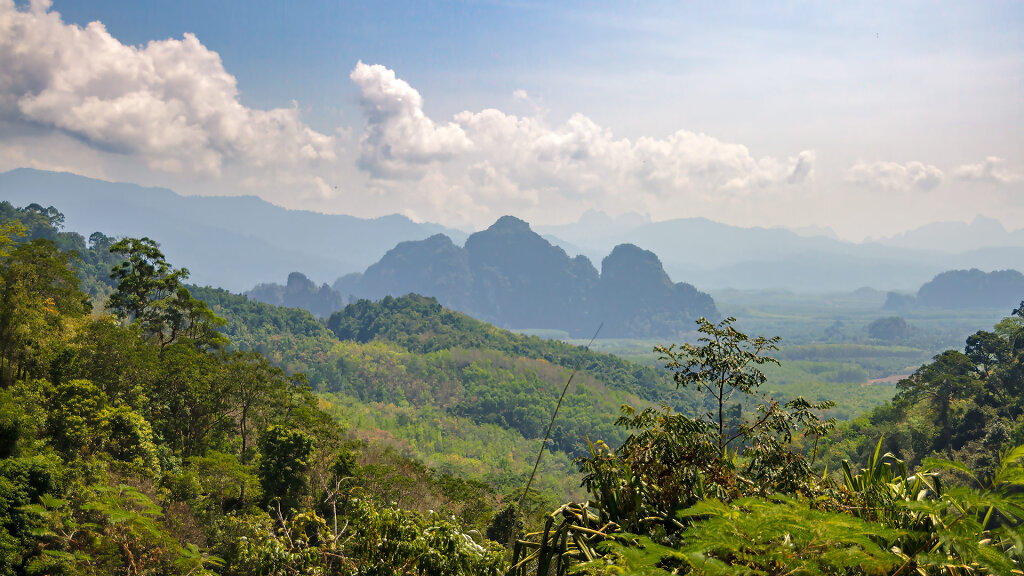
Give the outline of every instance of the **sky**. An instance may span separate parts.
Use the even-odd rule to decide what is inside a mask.
[[[468,230],[482,229],[506,213],[539,225],[573,222],[589,209],[616,216],[634,211],[656,220],[701,217],[740,226],[828,227],[850,240],[890,235],[934,221],[969,221],[981,213],[1012,229],[1024,228],[1024,2],[589,2],[468,1],[432,2],[246,1],[0,1],[0,172],[19,167],[69,171],[91,177],[168,187],[182,194],[253,194],[284,207],[371,217],[394,213]]]

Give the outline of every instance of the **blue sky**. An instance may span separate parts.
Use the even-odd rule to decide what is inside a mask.
[[[542,225],[574,220],[586,209],[647,213],[654,219],[700,216],[739,225],[830,226],[847,238],[890,234],[934,220],[969,220],[979,213],[999,218],[1008,228],[1024,228],[1024,2],[801,3],[509,2],[54,2],[51,7],[0,0],[0,22],[10,33],[0,43],[0,121],[0,170],[26,165],[169,187],[183,193],[255,194],[289,207],[372,216],[394,212],[472,230],[510,212]]]

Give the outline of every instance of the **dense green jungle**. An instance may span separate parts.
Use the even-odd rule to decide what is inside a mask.
[[[869,290],[831,296],[731,292],[715,296],[723,321],[700,320],[676,342],[554,340],[502,330],[415,295],[352,303],[323,321],[304,311],[259,303],[224,290],[187,284],[189,271],[167,261],[155,240],[66,232],[57,208],[0,204],[0,574],[446,575],[475,574],[1021,574],[1024,567],[1024,303],[1010,311],[881,310],[885,296]]]

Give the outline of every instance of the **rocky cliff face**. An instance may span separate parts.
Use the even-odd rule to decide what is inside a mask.
[[[506,328],[551,328],[564,330],[579,338],[590,334],[603,322],[602,337],[672,336],[692,328],[692,320],[700,316],[718,317],[713,300],[688,284],[673,284],[654,253],[626,244],[617,246],[602,264],[601,275],[586,256],[572,257],[534,232],[526,222],[507,215],[487,229],[470,236],[462,249],[440,234],[424,240],[401,243],[360,276],[348,276],[338,280],[334,287],[347,295],[375,299],[388,295],[399,296],[412,292],[437,298],[443,305]]]
[[[692,320],[701,316],[712,318],[718,317],[712,297],[696,290],[692,285],[684,283],[674,284],[665,271],[659,258],[654,253],[629,244],[622,244],[615,247],[610,255],[603,260],[600,281],[599,299],[606,327],[611,333],[634,336],[643,335],[668,335],[692,329]]]
[[[444,294],[446,306],[460,310],[473,305],[474,276],[470,269],[468,255],[465,250],[454,244],[446,235],[438,234],[421,241],[402,242],[386,253],[382,259],[368,268],[355,287],[356,292],[382,296],[388,294],[397,295],[413,292],[425,295]],[[400,294],[395,292],[405,290]]]
[[[326,284],[318,287],[302,273],[293,272],[288,276],[287,284],[283,286],[275,284],[259,284],[245,294],[254,300],[276,305],[295,308],[303,308],[320,317],[326,317],[345,306],[343,296]]]
[[[465,249],[474,281],[473,315],[490,322],[517,327],[555,327],[551,323],[554,318],[558,327],[574,333],[586,325],[586,302],[598,278],[597,272],[587,258],[572,260],[562,249],[552,245],[530,229],[526,222],[506,215],[486,230],[471,235],[466,242]]]

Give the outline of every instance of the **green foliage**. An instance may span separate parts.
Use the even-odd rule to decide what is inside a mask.
[[[186,457],[199,454],[226,434],[233,426],[230,416],[231,403],[228,394],[230,382],[222,377],[220,360],[215,356],[198,349],[185,342],[171,345],[162,350],[160,360],[153,375],[152,386],[147,392],[148,402],[148,418],[153,423],[158,434],[179,453]]]
[[[485,535],[488,539],[498,543],[507,544],[518,538],[524,532],[525,526],[524,520],[516,502],[511,502],[495,514],[487,528]]]
[[[670,576],[675,567],[681,565],[682,555],[673,548],[655,543],[649,537],[626,533],[611,534],[595,546],[596,557],[575,565],[569,568],[568,573],[572,574],[615,575],[627,574],[641,576]]]
[[[278,425],[272,425],[261,434],[259,441],[260,458],[257,472],[267,501],[279,501],[281,506],[285,511],[297,508],[299,497],[309,484],[307,476],[312,452],[312,440],[307,434]]]
[[[51,400],[47,427],[56,449],[67,457],[74,457],[81,453],[90,454],[98,449],[103,437],[99,433],[104,424],[108,400],[106,395],[89,380],[77,379],[57,386]]]
[[[161,320],[157,308],[159,302],[174,295],[182,280],[188,277],[188,269],[174,270],[166,260],[157,243],[151,239],[145,238],[126,238],[118,241],[110,247],[110,251],[124,256],[125,260],[111,270],[111,277],[119,285],[108,301],[108,309],[130,322],[137,320],[144,324],[159,324]]]
[[[386,404],[365,404],[354,398],[338,395],[324,396],[324,409],[349,426],[356,435],[374,448],[385,445],[406,457],[415,458],[442,474],[460,478],[476,478],[484,481],[496,491],[502,494],[523,489],[536,456],[537,441],[530,443],[517,432],[491,424],[478,424],[467,418],[454,416],[431,406],[419,408]],[[535,485],[545,494],[555,494],[560,498],[581,496],[578,473],[570,458],[562,451],[548,452],[542,462]],[[557,499],[527,507],[530,512],[537,510],[543,514]],[[405,506],[419,508],[400,499],[395,499]],[[366,452],[364,460],[372,457]]]
[[[88,312],[90,308],[87,298],[78,289],[78,280],[70,266],[69,255],[60,252],[50,240],[37,239],[19,245],[0,257],[0,386],[8,387],[17,379],[44,375],[48,364],[46,357],[63,331],[65,323]]]
[[[252,473],[251,469],[243,464],[233,455],[211,450],[202,456],[192,457],[188,461],[206,505],[217,511],[226,511],[230,505],[244,506],[247,501],[257,502],[262,500],[262,488],[259,479]]]
[[[591,456],[577,460],[584,475],[584,484],[603,516],[631,532],[644,532],[658,525],[668,530],[678,528],[672,518],[672,510],[691,504],[699,498],[716,496],[726,498],[735,492],[734,462],[721,458],[713,438],[713,427],[706,421],[692,419],[668,410],[661,412],[649,409],[638,414],[624,406],[620,425],[639,432],[630,435],[618,450],[613,451],[601,441],[591,444]]]
[[[193,546],[183,546],[170,535],[162,523],[163,511],[151,498],[132,486],[98,484],[87,487],[79,500],[58,499],[47,495],[40,497],[39,503],[22,506],[23,511],[36,518],[37,526],[33,534],[39,540],[39,551],[27,561],[28,572],[35,574],[108,574],[121,572],[166,574],[171,573],[209,574],[205,566],[219,564],[219,560],[202,554]]]
[[[553,513],[544,530],[517,543],[512,574],[547,574],[550,569],[561,575],[569,563],[572,573],[601,574],[847,574],[1017,574],[1022,565],[1020,525],[1024,517],[1024,446],[1005,453],[990,481],[978,480],[967,466],[947,460],[930,460],[916,474],[908,476],[906,466],[889,454],[880,455],[881,441],[866,467],[854,475],[849,464],[844,465],[845,486],[839,489],[824,482],[813,497],[779,495],[730,499],[704,498],[672,515],[678,529],[669,533],[644,527],[639,533],[626,532],[616,522],[607,522],[607,505],[596,500],[588,507],[571,504]],[[970,478],[975,486],[957,485],[947,488],[939,476],[950,472]]]
[[[154,474],[160,470],[158,451],[154,441],[151,425],[144,417],[124,404],[115,408],[109,409],[103,414],[103,429],[100,435],[106,438],[104,448],[111,458],[128,466],[142,474]]]
[[[398,298],[387,297],[377,302],[361,300],[332,315],[326,325],[340,339],[363,343],[379,340],[392,342],[411,352],[424,353],[456,349],[478,349],[503,352],[513,357],[537,359],[569,369],[580,363],[580,369],[611,388],[622,390],[649,401],[664,400],[671,390],[670,383],[664,374],[650,367],[641,366],[612,355],[587,352],[583,347],[502,330],[460,313],[443,308],[435,299],[412,294]]]
[[[914,328],[908,324],[904,318],[897,316],[878,318],[868,325],[868,334],[873,339],[889,342],[902,342],[908,339],[914,333]]]
[[[125,258],[111,270],[110,277],[118,283],[107,303],[107,308],[115,314],[129,322],[138,322],[145,332],[157,340],[161,348],[182,338],[186,338],[204,347],[219,347],[225,343],[216,329],[225,322],[216,316],[203,301],[194,298],[182,282],[189,274],[187,269],[174,269],[166,260],[157,243],[149,238],[123,238],[109,247],[110,252],[121,255]]]
[[[7,331],[6,379],[0,392],[0,574],[201,574],[298,573],[330,566],[345,574],[498,574],[503,564],[499,546],[475,543],[458,523],[483,527],[491,516],[495,496],[488,486],[435,473],[396,454],[386,463],[360,465],[359,456],[344,444],[334,421],[319,409],[304,376],[285,372],[259,353],[219,351],[219,323],[210,309],[179,285],[184,274],[164,262],[154,242],[127,240],[121,243],[126,258],[113,275],[122,285],[113,307],[135,321],[128,323],[83,315],[88,306],[69,264],[82,264],[41,238],[19,244],[13,237],[26,227],[9,220],[0,202],[0,251]],[[418,467],[420,479],[403,485],[408,494],[402,501],[424,504],[438,497],[446,514],[459,515],[457,520],[390,509],[385,502],[408,476],[408,466]],[[32,231],[80,249],[85,240],[59,235],[59,212],[30,208],[29,212],[47,217],[32,225]],[[338,342],[321,324],[297,322],[295,335],[315,344]],[[245,542],[252,542],[259,558],[269,550],[270,562],[249,563]],[[96,249],[119,244],[96,233],[90,239]],[[379,495],[360,492],[376,485],[383,489]],[[268,328],[258,336],[269,341],[276,334]]]
[[[777,360],[763,354],[778,349],[779,338],[756,337],[752,340],[732,326],[736,318],[729,317],[716,324],[702,317],[697,320],[701,336],[697,339],[698,345],[684,343],[676,353],[675,345],[655,348],[667,362],[666,367],[673,372],[673,378],[679,387],[693,387],[711,401],[711,410],[703,416],[717,424],[717,444],[719,453],[724,457],[731,442],[744,435],[741,431],[728,436],[725,409],[737,392],[741,395],[739,402],[756,393],[757,388],[767,379],[757,366],[768,363],[778,364]]]
[[[455,525],[433,514],[426,518],[414,513],[388,508],[377,508],[365,500],[354,499],[342,529],[336,530],[323,518],[313,513],[304,513],[290,519],[278,518],[274,527],[250,525],[237,541],[231,565],[232,573],[243,574],[287,575],[306,574],[338,574],[346,576],[411,575],[422,576],[497,576],[504,573],[504,561],[501,547],[492,543],[478,544]]]
[[[262,355],[255,353],[236,352],[228,356],[222,377],[228,384],[229,399],[237,410],[238,431],[241,442],[241,456],[248,461],[250,455],[248,450],[253,420],[262,427],[266,427],[272,419],[271,412],[288,404],[287,393],[297,384],[301,385],[300,379],[295,380],[289,379],[283,370],[274,366]]]
[[[884,436],[884,450],[891,452],[912,467],[919,466],[926,457],[937,455],[961,461],[984,474],[991,474],[998,462],[999,451],[1024,438],[1012,439],[1012,431],[1024,424],[1024,347],[1016,343],[1023,340],[1019,314],[1015,314],[997,324],[993,331],[977,331],[968,338],[963,353],[951,350],[939,354],[897,385],[897,393],[891,404],[877,408],[863,418],[842,428],[830,440],[832,465],[838,464],[839,455],[855,459],[862,459],[871,452],[878,438]]]
[[[890,573],[900,565],[899,558],[880,544],[896,540],[900,532],[891,528],[866,522],[856,517],[811,508],[806,501],[777,496],[770,499],[744,498],[727,504],[717,500],[706,500],[681,513],[680,520],[694,522],[681,538],[686,543],[678,550],[684,562],[694,573],[742,574],[757,573],[838,574],[850,572],[869,574]]]

